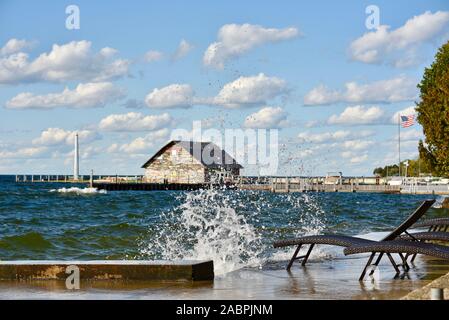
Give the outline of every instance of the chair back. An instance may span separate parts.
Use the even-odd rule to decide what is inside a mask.
[[[435,202],[436,200],[432,199],[431,200],[427,200],[423,201],[419,207],[400,225],[382,240],[383,241],[390,241],[395,239],[398,237],[408,229],[420,219]]]

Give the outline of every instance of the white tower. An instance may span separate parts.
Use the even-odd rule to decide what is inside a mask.
[[[76,133],[75,138],[75,143],[74,162],[74,174],[73,172],[74,179],[76,182],[79,178],[79,146],[78,137],[78,133]]]

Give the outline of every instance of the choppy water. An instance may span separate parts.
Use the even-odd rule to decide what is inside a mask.
[[[97,192],[82,185],[44,184],[15,184],[13,176],[0,176],[0,260],[30,259],[214,259],[217,275],[244,267],[259,267],[272,260],[286,260],[289,253],[272,249],[271,244],[274,240],[302,234],[329,233],[342,233],[356,235],[388,231],[403,220],[420,201],[430,196],[344,193],[275,194],[264,192],[213,190],[191,192],[169,191],[139,192]],[[429,216],[447,215],[443,209],[430,209]]]

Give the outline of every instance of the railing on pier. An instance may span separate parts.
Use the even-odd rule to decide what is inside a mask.
[[[291,192],[368,192],[391,193],[400,193],[400,186],[394,186],[383,184],[361,184],[357,183],[343,184],[324,184],[324,178],[317,177],[313,178],[289,177],[272,177],[263,181],[250,180],[252,181],[239,184],[239,188],[250,190],[265,190],[278,193]]]
[[[106,175],[102,176],[98,175],[93,176],[89,175],[81,175],[75,180],[73,175],[31,175],[16,175],[15,179],[16,183],[89,183],[92,179],[96,182],[115,183],[143,183],[143,176],[136,175],[132,176],[115,175],[113,176]]]

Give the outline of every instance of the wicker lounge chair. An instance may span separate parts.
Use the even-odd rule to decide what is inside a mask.
[[[371,253],[370,257],[361,275],[360,280],[364,280],[363,279],[376,254],[379,254],[378,259],[379,261],[385,253],[389,258],[392,254],[396,253],[400,255],[403,261],[403,265],[407,265],[406,258],[408,256],[420,254],[443,259],[449,260],[449,247],[441,245],[413,241],[401,240],[395,240],[393,241],[383,241],[370,244],[358,244],[344,249],[344,254],[349,255],[361,253]],[[396,276],[400,275],[398,266],[391,257],[391,262],[396,271]],[[410,268],[407,266],[406,271]],[[408,255],[405,257],[404,258],[404,254]]]
[[[434,219],[428,219],[418,222],[413,225],[414,228],[429,228],[429,231],[441,231],[446,232],[449,228],[449,218],[436,218]]]
[[[294,262],[294,261],[303,259],[301,265],[304,267],[315,245],[320,244],[340,246],[350,248],[354,246],[362,248],[377,244],[379,241],[374,241],[355,237],[339,235],[317,235],[315,236],[306,236],[293,239],[278,241],[273,244],[275,248],[291,246],[297,246],[295,251],[287,266],[287,270],[290,270]],[[415,237],[406,231],[415,224],[427,211],[433,204],[436,200],[425,200],[404,222],[384,238],[380,242],[388,242],[394,240],[401,239],[401,236],[408,236],[404,239],[423,240],[435,240],[430,237],[436,238],[436,235],[429,235],[433,232],[421,233],[418,237],[421,239],[413,238]],[[406,257],[404,256],[402,252],[394,252],[399,254],[402,260],[402,267],[407,271],[409,268]],[[399,274],[398,266],[389,252],[385,252],[390,261],[397,272]],[[303,245],[309,245],[307,253],[302,256],[298,256],[299,252]],[[362,274],[360,280],[364,278],[367,269],[375,257],[371,255],[369,263]],[[374,265],[377,266],[380,262],[384,254],[380,254]],[[440,234],[439,236],[447,240],[446,235]],[[401,240],[400,241],[413,243],[408,240]],[[403,252],[407,254],[408,250]]]

